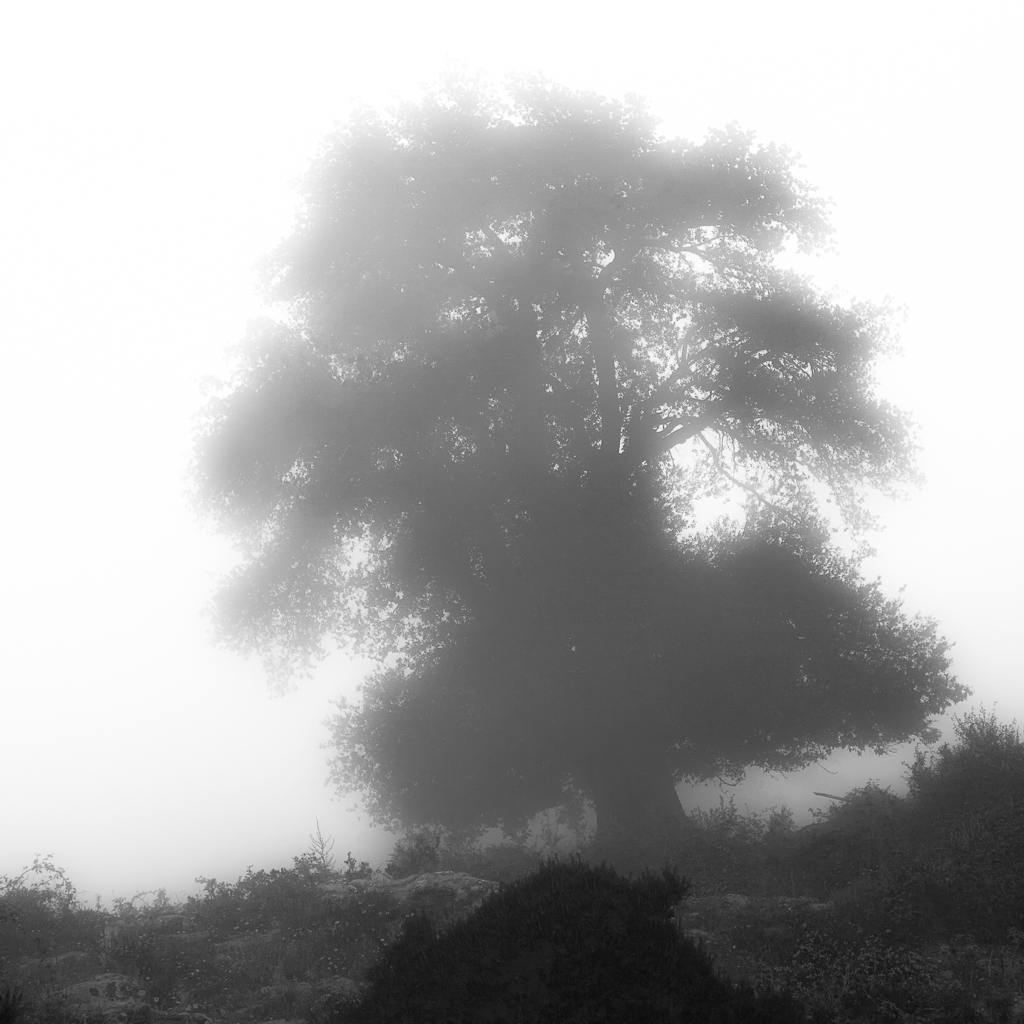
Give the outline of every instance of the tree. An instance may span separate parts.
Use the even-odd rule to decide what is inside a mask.
[[[831,545],[815,490],[827,489],[854,536],[871,526],[862,502],[868,485],[886,492],[915,480],[907,417],[873,395],[872,365],[888,344],[889,312],[864,304],[840,306],[776,263],[788,239],[809,250],[827,243],[825,207],[794,174],[790,154],[730,127],[699,145],[658,139],[655,120],[635,100],[622,105],[525,79],[513,85],[511,101],[451,79],[438,94],[386,117],[361,110],[310,170],[299,226],[265,266],[268,296],[290,304],[290,322],[253,324],[232,390],[212,400],[196,448],[197,503],[240,542],[245,559],[215,599],[219,635],[243,651],[261,650],[278,682],[311,665],[327,635],[383,662],[357,710],[339,706],[332,777],[339,788],[370,790],[369,808],[376,822],[441,823],[463,838],[497,825],[520,836],[535,812],[590,796],[603,823],[629,824],[648,811],[676,826],[684,819],[674,786],[683,778],[740,777],[747,766],[797,769],[841,746],[882,749],[913,737],[936,738],[928,720],[969,693],[949,675],[948,646],[931,620],[908,620]],[[744,523],[697,532],[692,501],[731,485],[752,495]]]

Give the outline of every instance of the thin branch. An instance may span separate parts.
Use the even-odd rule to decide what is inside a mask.
[[[669,250],[680,255],[687,254],[695,256],[710,264],[717,269],[716,263],[707,252],[688,246],[681,246],[681,247]]]
[[[622,414],[618,396],[614,348],[606,326],[601,321],[601,317],[592,304],[586,311],[588,329],[598,381],[598,400],[601,419],[601,451],[604,458],[609,459],[618,455],[621,442]]]
[[[751,494],[768,507],[788,517],[790,513],[784,508],[768,500],[752,485],[738,479],[724,467],[718,454],[701,432],[698,437],[709,451],[716,468],[719,472],[737,486]]]
[[[680,362],[669,376],[660,381],[655,391],[645,403],[645,415],[652,413],[656,407],[670,401],[670,392],[673,385],[683,378],[688,372],[692,373],[694,364],[705,358],[720,358],[727,354],[732,354],[730,345],[719,342],[710,343],[696,352],[690,353],[689,342],[695,327],[691,326],[686,331],[683,341],[683,350],[680,357]]]
[[[717,403],[702,415],[689,421],[680,421],[687,424],[673,430],[667,434],[655,435],[652,454],[657,455],[668,451],[672,448],[698,435],[705,429],[713,425],[718,418],[733,407],[733,403],[727,399]]]
[[[614,254],[612,260],[603,267],[595,279],[599,295],[603,296],[605,290],[609,287],[611,278],[614,270],[628,262],[638,251],[635,247],[629,248],[622,246],[613,247]]]
[[[572,400],[575,396],[575,392],[558,377],[554,371],[549,370],[546,380],[564,396],[570,400],[571,418],[574,426],[575,442],[573,446],[574,452],[579,459],[584,460],[589,448],[584,417],[577,405]]]
[[[686,330],[681,341],[680,359],[675,368],[668,376],[659,382],[654,392],[643,405],[641,411],[641,420],[658,406],[666,401],[671,387],[691,371],[691,363],[689,349],[689,344],[695,329],[692,323]]]
[[[680,256],[687,253],[698,257],[714,265],[713,261],[706,251],[684,244],[678,244],[670,238],[661,243],[646,239],[642,247],[645,250],[652,249],[673,255]],[[720,241],[722,236],[716,236],[703,244]]]
[[[655,459],[698,434],[703,430],[713,425],[720,416],[732,408],[732,402],[722,401],[698,417],[689,420],[679,419],[663,420],[660,425],[676,422],[682,425],[666,433],[656,433],[648,427],[643,437],[640,435],[638,422],[637,438],[629,437],[623,454],[627,459],[628,472],[631,472],[646,461]]]
[[[506,244],[497,234],[489,224],[485,224],[482,230],[492,243],[501,260],[511,261],[514,257]]]

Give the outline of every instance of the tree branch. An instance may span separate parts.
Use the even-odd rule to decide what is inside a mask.
[[[514,258],[506,243],[497,234],[489,224],[485,224],[482,230],[491,242],[494,247],[499,259],[506,261],[510,261]]]
[[[553,387],[558,389],[563,396],[568,399],[572,410],[571,415],[575,430],[575,435],[572,448],[576,456],[582,460],[585,460],[589,447],[584,417],[573,401],[575,394],[553,371],[549,371],[547,381],[551,383]]]
[[[596,279],[596,285],[598,289],[598,294],[603,297],[604,292],[610,285],[615,270],[629,261],[638,251],[635,247],[631,248],[622,245],[613,247],[613,258],[600,271]]]
[[[652,394],[641,406],[638,423],[643,423],[647,416],[654,412],[657,407],[668,400],[668,393],[674,384],[683,378],[690,371],[689,344],[695,328],[691,324],[687,329],[681,342],[680,358],[675,369],[665,378],[660,381]]]
[[[765,498],[755,487],[740,480],[731,473],[723,466],[718,454],[708,440],[700,432],[699,439],[709,451],[716,468],[719,472],[737,486],[751,494],[768,507],[788,517],[790,513],[785,508],[774,503]]]
[[[583,304],[598,382],[598,403],[601,420],[601,457],[607,464],[619,454],[622,429],[622,411],[618,400],[617,381],[613,343],[603,310],[603,289],[596,294],[588,295]]]
[[[687,424],[664,435],[655,435],[652,455],[660,455],[685,442],[714,424],[724,412],[729,411],[733,403],[727,399],[717,403],[702,415],[690,421],[682,421]]]
[[[714,425],[719,418],[733,407],[732,400],[723,400],[715,404],[702,415],[689,420],[681,419],[677,421],[681,426],[664,434],[657,434],[649,427],[646,438],[630,443],[627,451],[632,453],[628,461],[628,471],[631,472],[644,462],[658,457],[680,444],[684,443],[705,429]]]

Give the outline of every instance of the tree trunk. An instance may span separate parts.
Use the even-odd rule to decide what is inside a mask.
[[[640,755],[619,744],[581,772],[583,788],[595,805],[597,820],[595,852],[599,864],[602,857],[614,866],[639,870],[641,864],[659,872],[671,855],[672,847],[682,839],[692,827],[680,803],[666,759],[649,753]]]

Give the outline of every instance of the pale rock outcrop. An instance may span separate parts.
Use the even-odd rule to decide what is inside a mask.
[[[113,1021],[128,1019],[139,1022],[166,1020],[191,1022],[191,1024],[212,1024],[210,1018],[201,1013],[180,1011],[162,1012],[143,999],[145,993],[125,975],[109,972],[65,987],[66,1009],[77,1019]]]
[[[344,915],[359,915],[368,893],[386,894],[392,902],[392,907],[384,912],[384,921],[377,924],[382,936],[382,951],[400,935],[404,921],[422,911],[430,918],[439,934],[452,923],[463,920],[480,907],[486,897],[500,888],[500,883],[475,877],[464,872],[438,871],[396,879],[381,877],[324,883],[319,886],[329,913]],[[357,998],[368,989],[365,981],[343,977],[334,977],[318,986],[322,993]]]
[[[422,910],[440,933],[452,923],[466,919],[481,906],[487,896],[498,891],[502,884],[463,872],[437,871],[396,879],[381,877],[320,883],[324,912],[339,919],[365,912],[384,915],[373,922],[366,921],[367,929],[380,935],[380,955],[400,934],[404,920]],[[77,1017],[114,1022],[125,1015],[140,1021],[185,1021],[202,1024],[209,1020],[197,1006],[188,1011],[159,1011],[146,1000],[146,993],[121,974],[105,973],[67,987],[70,1008]],[[709,897],[685,899],[673,907],[673,918],[680,933],[715,948],[713,932],[718,922],[741,912],[753,901],[743,894],[727,894]],[[109,922],[103,939],[107,949],[141,929],[181,934],[185,937],[200,938],[209,933],[197,929],[191,916],[165,908],[134,922]],[[363,978],[334,977],[321,980],[310,988],[319,997],[359,998],[368,988]],[[241,947],[266,941],[279,930],[275,929],[218,943],[214,956],[235,955]],[[788,911],[824,911],[830,906],[799,898],[776,901]],[[382,908],[376,899],[367,907],[368,894],[385,894],[391,903]]]
[[[423,910],[440,931],[451,923],[463,920],[480,907],[487,896],[499,889],[500,883],[475,877],[464,872],[438,871],[398,879],[380,878],[322,883],[319,887],[328,906],[342,913],[358,912],[360,901],[369,892],[384,893],[394,901],[394,909],[388,913],[384,928],[386,941],[392,941],[400,934],[404,920]]]
[[[463,872],[440,871],[395,880],[379,879],[325,883],[320,886],[328,905],[333,905],[341,914],[360,913],[360,897],[369,892],[384,892],[393,897],[396,906],[387,913],[384,927],[384,943],[392,941],[400,934],[403,921],[420,910],[424,910],[440,931],[449,924],[467,917],[480,907],[487,895],[499,889],[499,883],[477,878]],[[714,950],[715,939],[705,928],[744,911],[755,901],[742,893],[730,893],[702,898],[686,898],[672,907],[673,920],[680,934],[695,941],[703,941]],[[367,988],[364,982],[347,978],[330,979],[333,993],[357,997]],[[820,904],[808,899],[778,900],[787,910],[817,912],[829,909],[830,904]]]

